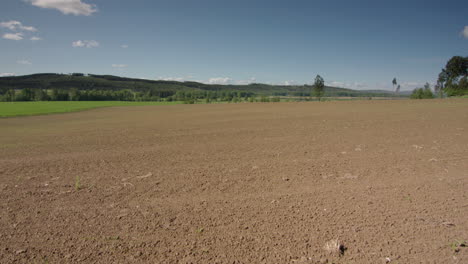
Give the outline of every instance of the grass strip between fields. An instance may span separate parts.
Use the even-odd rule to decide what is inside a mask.
[[[122,106],[136,106],[159,105],[172,105],[183,103],[178,101],[172,102],[135,102],[113,101],[41,101],[36,102],[0,102],[0,117],[8,117],[23,116],[40,115],[60,113],[73,112],[97,108],[103,107]]]

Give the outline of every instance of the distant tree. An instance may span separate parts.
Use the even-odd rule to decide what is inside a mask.
[[[60,89],[54,88],[52,89],[52,93],[50,97],[52,101],[68,101],[69,99],[69,95],[67,90]]]
[[[397,81],[395,77],[392,81],[393,87],[393,89],[395,89],[395,85],[397,85]]]
[[[302,88],[301,100],[303,100],[303,98],[305,95],[305,90],[306,92],[308,88],[307,84],[304,84]],[[314,86],[310,86],[309,88],[310,90],[310,94],[311,94],[313,87]]]
[[[73,88],[69,90],[68,97],[70,101],[79,101],[80,93],[79,89]]]
[[[324,79],[319,75],[317,75],[315,79],[315,81],[313,87],[315,97],[320,101],[324,94],[324,87],[325,87],[324,83]]]
[[[426,82],[425,86],[424,84],[423,98],[426,99],[430,99],[434,98],[434,96],[431,90],[430,85],[430,84]]]
[[[30,88],[23,88],[19,94],[18,93],[16,101],[33,101],[35,96],[34,90],[33,90]]]
[[[34,99],[36,101],[46,101],[50,100],[50,99],[48,95],[46,90],[41,89],[37,89],[35,90]]]
[[[418,88],[414,90],[413,91],[410,97],[412,99],[430,99],[434,98],[434,96],[431,90],[429,83],[424,84],[424,88]]]
[[[16,93],[14,89],[10,89],[8,90],[7,90],[4,96],[6,102],[7,101],[15,101],[16,99]]]
[[[439,73],[436,86],[435,87],[435,91],[437,95],[438,95],[441,99],[443,95],[443,91],[445,87],[446,83],[448,79],[448,75],[445,69],[442,69],[441,73]]]
[[[410,96],[411,99],[422,99],[423,97],[423,89],[421,88],[416,88],[416,90],[415,88]]]
[[[136,93],[135,93],[128,89],[123,89],[125,90],[120,91],[120,96],[121,94],[120,100],[123,101],[135,101],[136,97]]]
[[[435,96],[440,96],[438,97],[442,98],[442,89],[440,84],[438,82],[434,87]]]
[[[51,94],[51,100],[54,101],[58,101],[59,99],[59,90],[57,88],[53,88]]]
[[[7,94],[5,93],[9,90],[8,89],[7,87],[0,87],[0,95],[2,95]]]

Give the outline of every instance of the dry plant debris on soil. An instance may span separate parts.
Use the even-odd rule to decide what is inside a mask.
[[[0,119],[0,263],[468,263],[468,249],[463,246],[468,238],[468,100],[447,100],[403,101],[366,101],[305,103],[193,105],[104,108],[84,112],[55,115]]]

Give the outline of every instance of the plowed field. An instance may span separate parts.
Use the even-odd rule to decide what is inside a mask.
[[[0,119],[0,263],[468,263],[468,248],[462,246],[468,238],[468,100],[421,100],[279,103],[114,107],[64,114]]]

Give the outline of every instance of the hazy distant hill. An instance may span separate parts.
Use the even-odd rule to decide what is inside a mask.
[[[0,90],[29,88],[36,89],[66,89],[75,88],[79,90],[119,90],[126,89],[143,92],[151,90],[168,91],[188,90],[223,91],[248,91],[261,95],[292,96],[307,95],[310,91],[311,86],[293,86],[271,85],[255,83],[247,85],[228,85],[206,84],[195,82],[184,82],[128,78],[109,75],[79,74],[68,74],[41,73],[29,75],[4,77],[0,77]],[[370,97],[368,96],[381,97],[393,97],[397,96],[392,91],[374,90],[364,91],[333,87],[325,87],[325,96]],[[398,96],[406,96],[406,94],[401,94]]]

